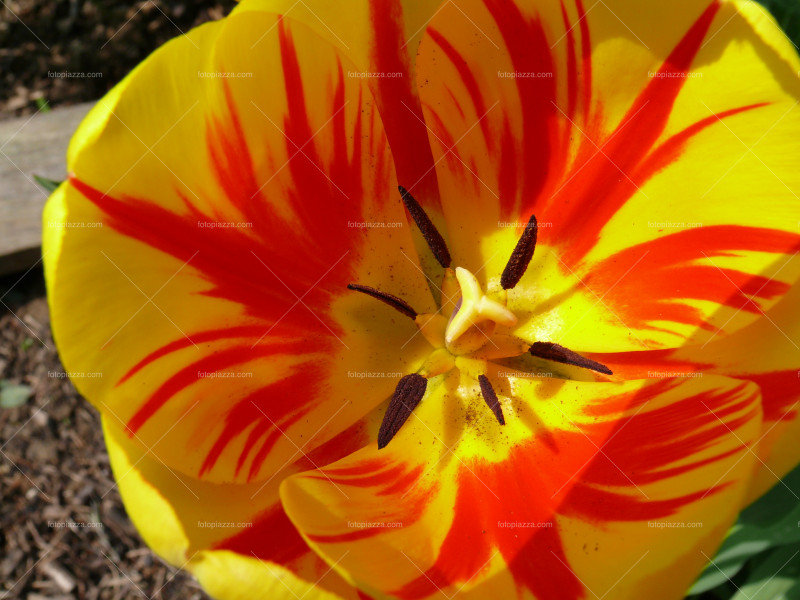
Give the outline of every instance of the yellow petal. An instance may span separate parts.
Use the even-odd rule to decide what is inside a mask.
[[[310,598],[351,600],[358,598],[356,590],[347,584],[308,548],[283,513],[277,498],[278,479],[271,483],[235,484],[211,484],[176,472],[129,440],[120,424],[107,416],[102,421],[111,464],[127,512],[148,545],[163,558],[174,566],[192,571],[211,595],[222,600],[233,600],[258,597],[286,599],[308,593]]]
[[[393,152],[398,181],[411,191],[428,212],[443,234],[448,235],[442,218],[436,172],[417,90],[415,61],[420,41],[430,20],[442,7],[439,2],[427,0],[351,0],[344,5],[323,0],[249,0],[236,7],[234,14],[253,11],[271,11],[304,23],[351,60],[354,66],[347,72],[347,76],[363,80],[372,92]],[[423,270],[431,277],[441,272],[435,260],[423,251],[425,244],[421,236],[415,235],[415,242],[420,250]],[[263,40],[277,34],[273,29],[263,32]]]
[[[49,199],[44,218],[45,267],[54,333],[65,366],[81,393],[108,415],[127,424],[130,435],[178,472],[220,482],[264,479],[334,437],[386,399],[400,376],[418,367],[425,344],[411,320],[345,288],[353,280],[398,294],[422,312],[433,308],[431,296],[419,269],[411,235],[397,191],[386,137],[363,81],[346,76],[348,61],[304,25],[266,13],[250,12],[196,29],[161,48],[97,105],[76,134],[69,153],[70,180]],[[278,34],[261,40],[256,53],[250,46],[272,27]]]
[[[797,318],[797,307],[800,300],[800,286],[795,285],[774,308],[762,314],[758,321],[726,337],[719,335],[705,344],[688,345],[674,350],[612,354],[594,353],[593,358],[609,366],[617,377],[624,379],[647,378],[657,379],[702,377],[717,374],[754,382],[760,387],[763,419],[762,431],[758,440],[758,457],[757,470],[748,496],[753,501],[780,481],[783,476],[800,463],[800,450],[796,442],[800,426],[800,358],[800,323]]]
[[[796,223],[800,202],[800,173],[792,165],[800,132],[800,62],[787,39],[756,2],[683,2],[647,5],[626,0],[593,5],[577,0],[561,3],[467,0],[457,6],[472,22],[463,22],[444,8],[432,21],[419,50],[418,79],[437,170],[454,263],[474,271],[485,268],[486,287],[493,287],[532,212],[539,220],[539,240],[533,261],[518,286],[509,292],[508,305],[521,319],[517,334],[530,341],[550,341],[578,351],[618,351],[672,348],[730,333],[751,323],[783,296],[800,275],[800,262],[785,263],[800,247]]]
[[[507,422],[501,427],[481,399],[475,382],[454,372],[429,384],[431,390],[388,447],[380,451],[373,445],[321,470],[295,475],[285,480],[280,491],[286,511],[308,542],[350,582],[369,592],[407,599],[457,595],[469,598],[533,597],[542,600],[603,596],[613,589],[614,598],[680,598],[715,550],[738,513],[756,458],[748,449],[759,433],[761,420],[758,390],[754,385],[717,376],[682,382],[631,381],[622,384],[526,379],[508,370],[491,372]]]
[[[251,600],[261,598],[272,600],[295,600],[299,598],[310,600],[362,600],[353,589],[341,594],[328,591],[316,580],[301,579],[290,570],[279,565],[267,563],[256,559],[225,551],[205,551],[198,553],[191,565],[192,572],[210,595],[217,600]],[[323,563],[319,567],[324,575],[328,578],[329,567]],[[347,585],[342,582],[343,589]]]
[[[758,321],[725,339],[715,339],[703,348],[694,346],[678,349],[674,355],[675,360],[712,364],[714,372],[755,382],[761,390],[763,413],[763,425],[758,446],[759,461],[749,497],[754,500],[778,483],[781,478],[800,463],[800,451],[797,441],[800,430],[800,331],[800,322],[797,317],[797,308],[800,303],[800,285],[795,285],[781,301]]]
[[[704,345],[692,345],[667,352],[647,352],[612,355],[596,354],[595,358],[609,365],[617,376],[624,378],[702,377],[711,374],[720,374],[754,382],[759,386],[762,398],[763,424],[759,438],[757,471],[748,496],[754,500],[780,481],[783,476],[800,463],[800,450],[796,442],[800,426],[800,351],[797,344],[800,339],[800,323],[797,318],[797,307],[800,300],[800,286],[794,286],[786,296],[757,322],[723,339],[717,338]]]

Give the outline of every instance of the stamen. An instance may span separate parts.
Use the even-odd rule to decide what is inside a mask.
[[[505,425],[504,415],[497,396],[489,380],[485,375],[481,374],[478,379],[482,395],[486,403],[492,411],[501,425]]]
[[[522,235],[516,245],[501,276],[501,285],[503,289],[507,290],[515,287],[525,272],[533,256],[536,244],[538,232],[538,224],[535,215],[532,215]]]
[[[427,386],[427,379],[418,374],[414,373],[401,378],[392,397],[380,427],[377,440],[379,449],[386,447],[409,417],[424,396]]]
[[[535,342],[531,347],[529,351],[531,355],[541,358],[592,370],[608,375],[614,374],[609,368],[602,364],[584,357],[564,347],[554,343],[546,342]]]
[[[402,200],[437,260],[443,268],[448,268],[451,264],[451,257],[449,251],[443,238],[430,219],[419,204],[407,190],[403,186],[398,187]]]
[[[416,311],[407,303],[401,299],[388,293],[380,291],[374,288],[357,284],[348,284],[347,288],[351,290],[361,292],[377,299],[383,302],[412,319],[416,319],[417,315]]]

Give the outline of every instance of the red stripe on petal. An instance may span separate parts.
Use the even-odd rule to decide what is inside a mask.
[[[576,0],[576,5],[578,12],[578,21],[581,33],[583,85],[583,97],[584,123],[588,124],[590,122],[591,110],[592,88],[592,78],[591,41],[587,16],[582,0]]]
[[[251,466],[249,476],[250,480],[257,473],[267,455],[287,429],[312,410],[310,405],[316,396],[320,378],[309,376],[310,367],[303,369],[307,364],[300,366],[297,371],[236,401],[226,414],[222,430],[207,456],[198,475],[200,477],[212,468],[225,448],[234,440],[253,426],[251,433],[237,462],[237,474],[258,441],[262,441],[262,445],[255,457]]]
[[[295,300],[284,284],[301,297],[331,265],[311,254],[307,243],[290,252],[286,244],[277,244],[265,234],[278,229],[278,223],[268,223],[268,229],[254,228],[255,235],[233,228],[201,228],[199,222],[214,221],[187,202],[187,212],[180,214],[149,201],[130,197],[119,199],[107,195],[72,176],[69,183],[106,214],[105,223],[120,233],[154,248],[189,266],[212,285],[205,295],[226,299],[241,304],[249,316],[260,317],[265,324],[264,330],[292,307]],[[284,319],[284,326],[322,334],[326,327],[307,310],[290,310]],[[349,280],[347,257],[337,265],[337,277],[343,281]],[[258,256],[271,259],[275,276],[266,269]],[[339,327],[329,319],[326,324],[334,331]],[[314,307],[312,295],[303,301]],[[262,277],[254,277],[253,273],[263,273]],[[274,280],[278,276],[283,283]]]
[[[429,471],[421,465],[415,467],[402,463],[392,463],[387,459],[374,459],[357,463],[350,467],[327,469],[314,473],[305,474],[306,479],[325,481],[340,488],[377,488],[376,497],[398,496],[403,490],[407,490],[399,504],[387,500],[386,509],[383,514],[386,521],[391,520],[407,527],[415,523],[421,518],[432,499],[439,491],[439,482],[422,485],[421,480]],[[315,534],[308,536],[311,541],[322,543],[340,543],[358,540],[384,534],[387,530],[381,527],[368,527],[357,531],[331,535]]]
[[[713,20],[720,7],[719,2],[713,2],[701,15],[674,49],[659,69],[658,76],[653,78],[631,107],[623,119],[623,123],[630,123],[625,127],[626,143],[632,139],[640,140],[642,146],[651,147],[665,129],[677,97],[685,84],[686,78],[681,76],[688,73],[696,56],[700,49]],[[610,144],[611,154],[618,157],[636,156],[638,149],[629,148],[625,142],[617,141]],[[619,161],[629,163],[630,159]]]
[[[723,485],[664,501],[644,501],[643,496],[625,495],[594,488],[588,485],[581,484],[575,488],[569,499],[562,506],[563,514],[573,517],[577,517],[595,523],[602,523],[612,521],[642,521],[663,518],[674,514],[682,506],[699,500],[711,493],[723,491],[727,486]]]
[[[387,196],[385,188],[382,193],[363,189],[361,152],[350,152],[347,141],[352,137],[357,151],[360,147],[363,125],[359,110],[350,131],[347,126],[344,73],[340,62],[332,84],[334,89],[333,102],[330,108],[331,122],[322,126],[333,130],[333,144],[322,157],[316,144],[312,140],[317,132],[312,130],[308,113],[307,96],[295,46],[290,33],[281,21],[279,25],[281,52],[288,111],[283,120],[283,132],[285,136],[285,151],[290,158],[289,165],[293,187],[288,190],[290,203],[302,221],[307,234],[311,234],[322,249],[332,253],[348,249],[343,243],[344,235],[336,237],[330,235],[331,224],[343,223],[358,217],[360,200],[368,195],[378,203]],[[360,95],[357,103],[363,103]]]
[[[453,521],[440,549],[435,563],[420,576],[391,594],[407,600],[416,600],[435,594],[440,590],[468,582],[490,567],[492,557],[497,551],[502,556],[517,583],[531,591],[538,600],[576,600],[583,597],[583,587],[569,568],[557,527],[552,520],[553,510],[549,500],[550,494],[543,491],[542,480],[536,474],[546,462],[540,460],[546,453],[536,443],[515,448],[503,463],[484,462],[459,470]],[[523,514],[526,521],[538,521],[552,526],[518,528],[508,525],[520,519]],[[565,447],[569,447],[569,440],[561,439]]]
[[[577,19],[576,23],[571,23],[565,4],[561,3],[562,20],[566,31],[567,55],[567,107],[566,112],[570,121],[575,120],[579,106],[583,109],[582,119],[584,124],[590,124],[590,116],[592,87],[591,39],[585,10],[581,0],[577,0],[575,4],[577,11]],[[566,139],[561,143],[563,148],[567,147],[571,133],[571,123],[566,123],[565,128]],[[575,35],[576,27],[580,34],[580,57],[578,57],[578,49]]]
[[[671,515],[686,505],[725,488],[727,484],[710,481],[707,488],[676,493],[675,497],[650,500],[636,487],[667,479],[748,451],[730,434],[761,415],[753,387],[744,382],[732,388],[699,392],[647,411],[647,403],[665,394],[674,393],[685,383],[669,380],[648,385],[640,390],[608,397],[586,410],[588,417],[620,413],[633,415],[610,422],[593,419],[579,431],[553,431],[548,445],[538,438],[514,448],[503,462],[475,461],[466,468],[459,468],[453,521],[435,561],[423,574],[392,594],[402,598],[416,600],[467,582],[490,567],[492,556],[498,551],[519,586],[541,600],[584,598],[584,588],[569,568],[555,514],[577,517],[592,523],[653,519]],[[714,452],[707,451],[726,441],[732,441]],[[515,528],[514,524],[524,518],[525,526]],[[691,459],[700,452],[703,458]]]
[[[236,464],[234,473],[237,477],[244,466],[245,463],[259,441],[267,442],[263,439],[275,427],[265,419],[258,419],[252,426]],[[210,470],[218,459],[224,446],[219,449],[215,447],[220,445],[218,440],[209,452],[201,468],[200,473]],[[242,428],[240,432],[241,433],[247,428]]]
[[[262,467],[270,452],[280,438],[285,436],[283,430],[298,422],[301,418],[305,417],[313,408],[309,406],[302,406],[296,409],[292,394],[297,393],[298,389],[293,389],[288,396],[284,395],[282,398],[283,410],[286,411],[284,416],[278,420],[266,417],[271,426],[269,435],[265,438],[261,446],[255,455],[248,474],[248,479],[252,480]],[[271,394],[265,392],[261,397],[266,400],[270,399]],[[299,442],[293,442],[292,446],[297,446]],[[293,414],[288,413],[295,409],[297,411]],[[312,397],[307,399],[311,401]]]
[[[341,478],[340,481],[344,481],[344,478],[352,476],[356,477],[361,476],[365,476],[370,473],[377,472],[387,468],[392,468],[391,464],[388,458],[377,458],[361,461],[352,466],[346,467],[336,467],[326,470],[326,474],[330,476]],[[378,482],[381,480],[375,480]]]
[[[697,122],[671,137],[655,149],[641,164],[636,170],[632,178],[640,186],[654,175],[670,164],[678,160],[685,149],[687,143],[695,136],[710,126],[716,124],[721,120],[751,110],[769,106],[769,103],[758,103],[732,109],[713,115]]]
[[[586,598],[583,586],[571,569],[564,552],[559,530],[551,520],[552,527],[540,527],[519,549],[515,556],[509,559],[508,567],[514,578],[519,584],[532,591],[535,596],[544,600],[568,600]],[[507,538],[513,537],[515,529],[506,529],[503,535]]]
[[[370,15],[374,42],[372,56],[376,70],[382,73],[402,73],[401,77],[380,77],[375,80],[373,92],[376,98],[383,123],[393,154],[398,181],[414,193],[422,205],[440,210],[438,185],[431,148],[420,102],[416,94],[416,84],[409,64],[408,41],[403,26],[403,3],[399,0],[370,0]]]
[[[762,395],[762,405],[764,413],[764,421],[774,422],[779,421],[790,421],[798,416],[798,404],[800,400],[800,371],[793,369],[752,375],[747,375],[743,377],[756,383],[760,387]]]
[[[518,190],[519,170],[523,166],[517,164],[518,157],[517,156],[515,130],[513,124],[506,115],[503,121],[503,126],[500,139],[500,160],[498,176],[499,187],[498,192],[501,199],[509,199],[502,205],[504,210],[508,212],[513,210],[514,200],[519,192]]]
[[[356,422],[323,444],[306,453],[295,463],[299,471],[308,471],[314,469],[322,468],[351,454],[367,445],[374,438],[370,435],[366,421],[362,419]]]
[[[660,481],[724,459],[745,449],[738,447],[696,460],[686,462],[690,457],[700,454],[758,416],[759,408],[744,381],[739,387],[722,391],[707,391],[687,397],[655,410],[638,412],[627,418],[619,419],[603,450],[581,475],[581,484],[570,495],[570,502],[581,495],[581,490],[599,486],[616,487],[633,487]],[[665,516],[658,512],[669,506],[676,510],[691,500],[677,498],[662,506],[653,506],[642,493],[630,497],[620,495],[619,499],[623,504],[640,503],[641,507],[630,514],[646,513],[650,506],[654,512],[652,517]],[[681,385],[680,380],[668,379],[649,387],[647,394],[640,395],[626,409],[633,410],[640,406],[645,407],[654,394],[665,393]],[[625,401],[621,398],[592,409],[588,414],[600,414]],[[587,434],[599,440],[590,427],[585,427]],[[619,510],[613,503],[604,503],[612,510]],[[707,489],[700,492],[706,495],[718,490]],[[599,513],[594,518],[606,519],[606,515]]]
[[[257,339],[263,335],[263,327],[242,326],[230,328],[204,331],[192,334],[192,339],[182,338],[165,345],[149,354],[137,363],[117,382],[117,386],[125,382],[147,366],[168,355],[195,345],[228,339],[243,338]]]
[[[557,118],[555,76],[539,78],[529,77],[517,77],[513,80],[518,92],[522,109],[521,122],[517,122],[519,129],[511,127],[522,144],[516,155],[502,158],[517,161],[520,165],[515,169],[500,174],[501,178],[512,174],[521,177],[523,181],[501,182],[501,190],[515,190],[514,194],[501,195],[501,211],[504,216],[511,216],[521,204],[523,215],[534,212],[533,203],[544,187],[550,173],[560,171],[552,160],[560,160],[560,153],[552,150],[559,145],[554,126]],[[485,0],[485,4],[496,22],[515,71],[519,73],[555,73],[554,61],[543,25],[538,19],[531,19],[522,14],[516,4],[494,0]]]
[[[430,37],[441,49],[456,69],[469,95],[474,111],[479,117],[485,114],[487,109],[483,96],[476,79],[468,64],[446,37],[432,28],[428,28],[427,33]],[[494,139],[489,130],[489,123],[488,119],[482,119],[478,125],[491,151]],[[463,113],[458,101],[450,91],[455,106]],[[439,124],[438,130],[444,130],[443,125]],[[448,143],[446,150],[451,147],[453,143]]]
[[[255,359],[273,356],[284,353],[300,353],[306,344],[301,341],[252,348],[248,345],[233,347],[199,359],[190,363],[169,377],[164,383],[160,384],[157,388],[128,421],[127,427],[131,435],[139,429],[161,408],[173,397],[199,381],[203,381],[198,372],[212,373],[225,370],[236,366],[245,364]],[[306,378],[310,383],[313,378]]]
[[[674,349],[643,351],[612,353],[586,353],[587,357],[608,366],[620,380],[646,379],[665,376],[664,373],[678,373],[682,374],[709,371],[717,366],[713,363],[703,363],[671,358],[675,351]]]
[[[629,327],[658,330],[650,321],[669,321],[694,325],[711,331],[715,328],[703,320],[700,310],[682,302],[687,299],[705,300],[754,313],[760,312],[763,308],[757,301],[778,298],[788,291],[790,285],[772,278],[696,262],[750,251],[790,255],[800,250],[800,238],[797,234],[770,229],[731,225],[706,227],[682,231],[622,250],[595,266],[584,280],[590,288],[608,292],[609,305],[619,310],[620,317]]]
[[[411,480],[418,479],[424,473],[421,467],[408,470],[408,465],[401,463],[392,463],[385,459],[377,459],[358,463],[355,467],[343,468],[337,468],[326,470],[324,475],[310,475],[311,478],[320,478],[337,484],[363,488],[368,487],[379,487],[385,490],[395,488],[397,480],[409,481],[408,475],[412,475]]]
[[[558,243],[564,246],[563,260],[571,265],[576,265],[596,243],[603,227],[647,179],[633,180],[637,166],[650,151],[665,129],[677,97],[687,79],[678,75],[688,73],[720,5],[715,2],[709,6],[694,24],[660,67],[658,77],[653,78],[632,105],[616,130],[606,137],[607,144],[588,123],[585,131],[595,142],[584,142],[580,157],[588,153],[592,158],[577,165],[581,172],[579,177],[571,177],[570,173],[564,174],[568,182],[551,200],[542,214],[542,219],[570,223],[570,227],[559,233]],[[606,190],[603,202],[597,202],[597,190]],[[603,152],[596,152],[595,144],[603,148]]]
[[[225,192],[224,198],[252,222],[269,223],[275,219],[266,211],[266,206],[254,170],[250,168],[253,163],[236,105],[228,81],[223,79],[223,87],[227,111],[226,115],[227,123],[221,118],[212,114],[206,117],[206,143],[211,159],[212,166],[216,180]]]
[[[570,24],[569,18],[564,4],[562,1],[561,6],[562,19],[566,32],[567,54],[567,107],[566,111],[570,120],[574,120],[577,107],[579,87],[578,80],[578,72],[576,50],[576,42],[574,32],[574,26]],[[570,134],[569,127],[564,129],[567,139],[562,142],[563,147],[567,147],[568,138]]]
[[[422,465],[419,466],[406,472],[397,476],[392,484],[387,486],[378,493],[379,496],[391,496],[403,492],[403,490],[410,489],[420,480],[427,471],[427,469]]]
[[[244,528],[238,533],[213,545],[212,550],[228,550],[250,558],[255,557],[261,560],[274,562],[278,564],[284,565],[310,551],[307,545],[280,506],[278,506],[257,517],[253,522],[251,527]]]
[[[385,529],[381,527],[374,527],[361,527],[354,531],[342,534],[331,535],[307,534],[307,538],[312,542],[328,544],[333,543],[347,543],[366,539],[386,533]]]

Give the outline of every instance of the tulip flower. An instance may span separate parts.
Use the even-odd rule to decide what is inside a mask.
[[[149,546],[169,563],[188,570],[217,598],[535,598],[539,600],[681,598],[718,548],[740,510],[797,464],[798,342],[800,175],[796,165],[800,126],[800,59],[769,15],[752,1],[625,2],[459,0],[438,5],[420,0],[339,3],[245,0],[226,18],[178,37],[153,54],[98,103],[76,133],[68,152],[69,177],[47,204],[43,248],[54,335],[67,372],[102,372],[102,377],[73,379],[79,390],[101,412],[112,468],[128,513]]]

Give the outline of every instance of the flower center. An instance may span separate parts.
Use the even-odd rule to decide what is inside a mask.
[[[447,349],[454,354],[464,354],[478,350],[487,343],[498,325],[511,328],[518,323],[517,317],[505,306],[505,291],[501,302],[484,294],[476,277],[470,271],[458,266],[454,272],[461,290],[461,298],[456,307],[445,330],[445,341]]]
[[[511,255],[501,276],[499,289],[488,289],[485,293],[474,274],[463,267],[451,268],[451,256],[443,238],[422,208],[408,191],[400,187],[401,198],[436,259],[446,271],[442,283],[443,307],[455,301],[455,306],[448,320],[440,311],[432,314],[419,314],[404,300],[371,287],[350,283],[347,288],[376,298],[415,321],[422,334],[435,349],[417,372],[401,378],[390,401],[378,434],[378,448],[384,448],[396,434],[425,395],[428,379],[458,368],[473,376],[484,400],[501,425],[506,424],[499,399],[485,371],[486,361],[519,356],[527,353],[540,358],[584,368],[608,375],[613,374],[607,367],[554,343],[537,341],[531,344],[515,336],[513,331],[519,320],[507,307],[507,290],[514,288],[523,276],[534,254],[538,230],[536,218],[532,216]]]

